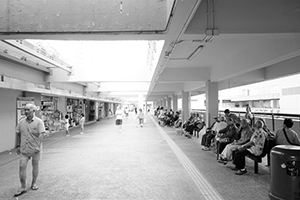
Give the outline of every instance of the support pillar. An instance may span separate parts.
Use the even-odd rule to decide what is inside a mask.
[[[141,94],[139,94],[138,97],[138,110],[139,108],[143,109],[144,99],[143,95]]]
[[[218,114],[218,84],[217,82],[213,82],[207,81],[206,84],[206,123],[209,127],[213,121],[213,116]]]
[[[169,97],[167,97],[167,106],[168,112],[171,108],[172,110],[171,102],[171,98]]]
[[[162,101],[163,103],[163,105],[162,105],[165,110],[167,106],[166,103],[166,99],[164,97]]]
[[[172,96],[172,105],[173,103],[172,108],[174,112],[178,111],[178,96],[174,94]]]
[[[190,92],[187,92],[183,91],[182,94],[182,122],[186,121],[189,118],[190,114],[190,103],[191,105],[190,98]]]

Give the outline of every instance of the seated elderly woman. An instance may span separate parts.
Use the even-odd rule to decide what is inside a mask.
[[[187,121],[183,124],[183,128],[182,135],[183,135],[188,138],[192,138],[191,137],[193,134],[193,130],[194,132],[195,125],[199,119],[198,115],[195,113],[191,113],[191,115]]]
[[[192,135],[194,130],[195,131],[200,132],[206,125],[202,114],[197,113],[196,116],[196,118],[193,124],[193,129],[191,133]]]
[[[183,127],[182,126],[182,118],[181,111],[177,111],[176,114],[177,116],[178,114],[178,119],[175,115],[175,119],[176,117],[177,119],[174,123],[174,127],[177,128]]]
[[[231,121],[227,122],[227,124],[226,128],[223,129],[219,131],[219,132],[216,136],[216,140],[218,148],[217,151],[218,154],[221,154],[224,149],[226,146],[226,145],[231,143],[235,140],[239,140],[238,129],[240,125],[240,118],[239,118],[235,121]]]
[[[241,126],[239,129],[238,134],[240,135],[240,139],[235,141],[231,143],[226,145],[226,146],[220,155],[220,159],[218,162],[220,163],[227,164],[228,161],[232,160],[232,157],[233,151],[237,150],[237,148],[244,144],[245,144],[250,141],[251,135],[252,137],[253,130],[250,126],[250,120],[246,119],[242,119],[241,122]]]
[[[234,163],[235,167],[233,170],[237,170],[236,175],[241,175],[247,173],[247,171],[245,167],[245,156],[247,155],[251,155],[258,156],[262,154],[267,134],[263,129],[264,124],[261,120],[257,120],[255,124],[255,130],[251,137],[250,141],[245,144],[238,147],[234,157],[233,165]]]

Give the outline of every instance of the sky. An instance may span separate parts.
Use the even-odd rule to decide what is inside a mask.
[[[42,47],[49,53],[59,54],[59,58],[69,65],[73,67],[74,77],[78,80],[87,80],[101,83],[102,94],[109,94],[113,97],[120,98],[125,100],[136,101],[139,95],[145,95],[149,89],[150,84],[164,41],[156,41],[156,52],[152,59],[154,67],[148,66],[149,46],[148,41],[88,41],[52,40],[26,40],[29,42],[37,46]],[[120,82],[123,78],[126,82]],[[131,96],[136,96],[136,99],[135,99]]]
[[[57,53],[61,56],[64,61],[74,67],[74,71],[79,71],[87,76],[93,76],[98,73],[102,73],[104,72],[108,75],[112,75],[116,73],[120,73],[125,76],[130,74],[139,69],[143,68],[146,70],[150,70],[147,66],[148,45],[148,41],[64,41],[42,40],[27,40],[34,44],[42,44],[45,48],[50,50],[55,49]],[[146,81],[151,81],[151,76],[146,76],[142,79]]]

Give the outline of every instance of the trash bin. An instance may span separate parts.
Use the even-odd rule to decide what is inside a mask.
[[[300,146],[283,145],[279,145],[274,147],[271,151],[270,179],[271,179],[270,183],[270,187],[269,196],[271,200],[300,200]]]

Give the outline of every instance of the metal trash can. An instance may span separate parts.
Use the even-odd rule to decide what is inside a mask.
[[[269,196],[271,200],[300,200],[300,146],[283,145],[279,145],[274,147],[271,151],[270,179],[271,179],[270,183],[270,187]]]

